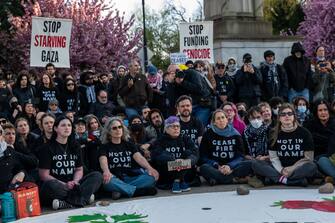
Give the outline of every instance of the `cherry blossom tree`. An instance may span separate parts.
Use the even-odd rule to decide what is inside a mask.
[[[329,58],[335,58],[335,20],[334,22],[335,14],[335,7],[334,0],[306,0],[303,8],[305,15],[305,20],[301,23],[297,33],[304,37],[303,42],[306,52],[308,56],[313,56],[316,47],[320,45],[324,46],[326,50],[326,56]]]
[[[132,29],[135,20],[134,16],[127,20],[124,16],[124,13],[120,13],[111,3],[104,0],[68,0],[64,5],[64,0],[36,0],[36,1],[23,3],[25,14],[21,17],[9,17],[13,28],[9,34],[5,33],[0,33],[0,42],[5,42],[4,46],[5,50],[0,51],[1,57],[6,59],[10,68],[17,70],[29,67],[31,32],[31,16],[63,18],[73,19],[70,49],[70,56],[71,70],[77,71],[85,64],[86,67],[94,68],[98,71],[110,71],[115,64],[124,64],[128,62],[130,58],[135,57],[141,45],[142,30],[138,29]]]

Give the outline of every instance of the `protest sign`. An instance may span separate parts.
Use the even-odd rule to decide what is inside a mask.
[[[32,17],[32,30],[31,37],[30,60],[30,67],[43,67],[49,63],[53,63],[57,67],[70,68],[70,62],[69,53],[71,34],[72,20],[68,19],[53,18],[39,17]]]
[[[180,40],[180,52],[186,54],[189,59],[194,61],[197,60],[206,60],[210,62],[210,63],[214,63],[213,40],[213,21],[203,21],[201,22],[187,23],[183,23],[179,24]]]

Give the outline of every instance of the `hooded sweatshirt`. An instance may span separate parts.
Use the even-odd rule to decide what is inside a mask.
[[[304,55],[305,51],[300,43],[294,43],[292,47],[291,53],[292,55],[285,58],[283,65],[287,73],[288,81],[288,85],[289,89],[293,88],[295,90],[299,92],[303,91],[305,88],[309,88],[311,84],[312,79],[311,64],[310,60],[306,57]],[[298,58],[294,55],[297,51],[302,53],[302,57]]]

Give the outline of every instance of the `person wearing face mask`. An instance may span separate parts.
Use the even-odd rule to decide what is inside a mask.
[[[230,57],[228,60],[227,65],[225,72],[229,76],[232,78],[234,78],[236,73],[238,69],[236,59],[234,57]]]
[[[285,58],[283,65],[286,71],[288,79],[288,89],[289,87],[288,99],[291,103],[296,96],[302,96],[309,100],[310,94],[310,89],[312,86],[312,76],[311,63],[309,59],[304,55],[305,51],[303,47],[300,42],[292,43],[291,55]]]
[[[300,125],[303,125],[305,121],[307,121],[312,118],[309,110],[309,104],[307,100],[303,97],[296,97],[293,102],[297,116],[297,119]]]
[[[214,77],[215,77],[216,85],[216,90],[218,93],[218,105],[220,105],[228,101],[233,101],[236,90],[235,85],[233,78],[228,75],[225,71],[225,65],[222,63],[217,63],[216,66],[216,73]]]
[[[273,115],[273,119],[277,119],[278,113],[280,107],[284,102],[282,98],[280,97],[274,97],[269,100],[269,104],[271,107],[272,113]]]
[[[267,138],[269,126],[264,123],[263,120],[260,107],[256,106],[254,106],[249,109],[247,117],[250,123],[245,130],[243,134],[243,139],[245,146],[247,152],[245,158],[248,160],[269,160],[267,144],[268,136]]]
[[[137,146],[139,146],[140,149],[143,156],[148,160],[150,160],[150,155],[151,157],[150,150],[150,145],[151,144],[147,143],[150,139],[147,137],[144,125],[142,120],[140,116],[138,115],[131,117],[129,120],[130,140]]]

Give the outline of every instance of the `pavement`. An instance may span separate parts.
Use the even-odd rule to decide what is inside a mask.
[[[220,185],[210,186],[205,182],[204,181],[200,187],[192,187],[191,191],[187,192],[180,193],[181,195],[190,194],[209,193],[213,192],[217,192],[236,191],[237,187],[241,185],[243,185],[251,190],[263,190],[278,189],[280,192],[280,189],[296,189],[300,188],[307,189],[318,189],[319,185],[311,185],[307,187],[300,187],[290,186],[290,187],[282,185],[267,186],[262,188],[255,189],[246,184],[242,184]],[[130,198],[122,198],[118,200],[113,200],[110,198],[97,199],[92,205],[86,207],[92,207],[97,205],[95,204],[101,201],[108,201],[112,203],[118,203],[141,199],[148,199],[158,197],[179,196],[179,194],[174,194],[169,190],[162,190],[158,189],[158,193],[154,196],[146,196]],[[43,208],[42,213],[42,215],[48,214],[65,211],[69,209],[58,210],[56,211],[49,208]]]

